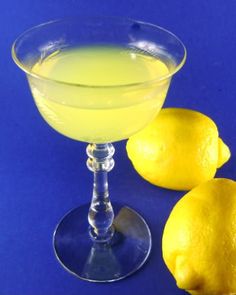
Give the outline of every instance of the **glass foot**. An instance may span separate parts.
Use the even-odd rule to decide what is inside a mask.
[[[73,210],[66,215],[60,222],[55,230],[53,238],[54,250],[57,258],[64,268],[72,274],[84,280],[96,282],[110,282],[122,279],[138,270],[144,264],[148,257],[151,249],[151,234],[147,224],[141,216],[136,212],[128,207],[122,206],[114,202],[113,206],[115,217],[113,224],[115,231],[111,240],[106,243],[94,243],[89,234],[89,229],[87,217],[89,208],[89,205],[84,205]]]

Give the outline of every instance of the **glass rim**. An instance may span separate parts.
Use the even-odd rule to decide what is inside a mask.
[[[28,75],[41,80],[48,81],[69,86],[81,87],[86,88],[96,88],[100,89],[105,88],[116,88],[144,86],[148,86],[152,84],[158,83],[172,77],[175,74],[181,69],[184,64],[186,60],[187,55],[187,51],[185,46],[181,40],[172,32],[162,27],[149,22],[147,22],[126,17],[106,16],[79,16],[77,17],[69,17],[61,18],[49,21],[33,26],[22,33],[16,38],[12,45],[11,51],[12,57],[17,66],[21,69]],[[139,82],[129,83],[124,84],[104,85],[95,85],[83,84],[71,82],[67,82],[62,80],[54,79],[38,74],[34,72],[28,67],[23,63],[20,60],[17,56],[16,49],[17,43],[27,34],[32,32],[37,29],[53,24],[60,23],[71,20],[77,20],[78,18],[86,20],[97,19],[106,19],[131,22],[135,22],[137,24],[156,29],[170,35],[179,43],[183,50],[183,56],[181,60],[174,69],[167,74],[160,77]]]

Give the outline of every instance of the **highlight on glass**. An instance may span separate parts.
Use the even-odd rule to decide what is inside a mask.
[[[130,19],[109,17],[78,17],[53,21],[31,28],[18,37],[12,46],[12,55],[15,62],[26,74],[35,103],[41,115],[50,126],[63,135],[76,140],[89,143],[87,149],[87,165],[94,175],[93,192],[91,202],[74,209],[65,215],[58,224],[53,235],[53,244],[56,256],[64,268],[81,279],[97,282],[106,282],[119,280],[131,274],[140,268],[149,256],[152,244],[150,230],[144,219],[134,210],[119,203],[111,203],[109,196],[107,175],[114,165],[113,155],[115,151],[112,142],[126,139],[143,128],[158,114],[165,100],[172,77],[184,64],[186,57],[186,51],[182,42],[172,33],[155,25]]]

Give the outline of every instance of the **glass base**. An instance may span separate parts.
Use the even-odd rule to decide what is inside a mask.
[[[148,226],[142,217],[136,212],[128,207],[122,206],[114,202],[113,207],[115,215],[113,226],[115,230],[113,237],[108,243],[94,243],[90,236],[87,217],[90,205],[84,205],[69,212],[60,222],[56,228],[53,236],[54,250],[57,258],[64,268],[72,274],[84,280],[95,282],[110,282],[122,279],[135,272],[144,264],[148,257],[151,249],[151,234]]]

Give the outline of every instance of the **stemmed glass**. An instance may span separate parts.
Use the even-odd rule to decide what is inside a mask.
[[[99,282],[106,282],[119,280],[133,273],[143,265],[149,255],[151,247],[151,233],[144,219],[133,209],[118,203],[111,205],[108,189],[107,175],[114,165],[113,155],[114,148],[111,142],[126,139],[147,125],[158,113],[162,106],[165,99],[172,76],[183,66],[186,58],[186,51],[184,45],[175,35],[164,29],[154,25],[130,19],[107,17],[79,17],[53,21],[39,25],[23,33],[14,43],[12,49],[13,58],[17,65],[26,73],[33,96],[39,111],[49,125],[64,135],[77,140],[90,143],[87,148],[88,161],[87,166],[94,173],[93,194],[91,203],[74,209],[65,215],[57,226],[53,236],[53,243],[56,256],[61,264],[71,273],[84,280]],[[119,82],[106,85],[86,83],[52,77],[45,72],[40,73],[35,70],[35,65],[40,65],[58,53],[81,48],[93,48],[101,46],[111,46],[115,48],[125,48],[131,52],[130,56],[135,60],[139,53],[163,61],[168,69],[168,73],[151,79],[147,76],[140,81],[133,81],[131,76],[130,82],[124,83]],[[117,70],[113,69],[111,75]]]

